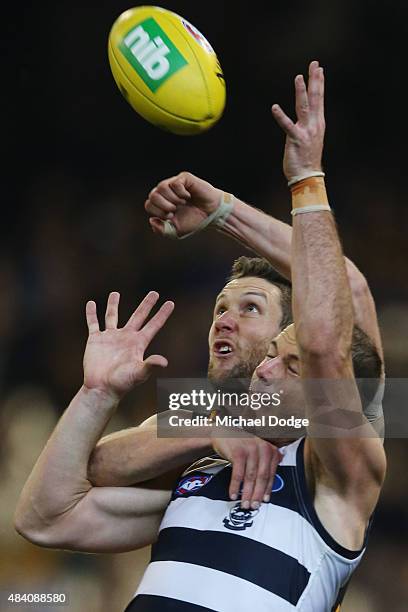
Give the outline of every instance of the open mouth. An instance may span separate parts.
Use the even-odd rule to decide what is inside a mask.
[[[226,340],[217,340],[213,346],[213,353],[216,357],[221,358],[228,358],[234,353],[234,349],[233,344]]]

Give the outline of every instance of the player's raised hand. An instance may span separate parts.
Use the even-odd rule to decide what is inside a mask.
[[[245,437],[219,437],[220,434],[213,434],[212,441],[214,451],[232,463],[232,471],[229,492],[231,499],[235,500],[239,498],[240,491],[242,485],[241,504],[243,508],[258,508],[261,503],[269,501],[278,464],[281,459],[281,455],[277,447],[262,439],[245,432]]]
[[[150,192],[145,204],[145,209],[149,216],[149,222],[154,232],[166,236],[166,222],[170,222],[174,228],[178,237],[195,232],[202,222],[206,220],[218,207],[223,192],[205,181],[187,172],[183,172],[178,175],[162,181]]]
[[[309,66],[309,75],[307,88],[303,75],[297,75],[295,79],[295,96],[297,120],[295,124],[276,103],[272,107],[272,113],[277,122],[286,134],[285,150],[283,164],[284,173],[288,181],[313,171],[321,171],[321,163],[325,129],[324,106],[324,78],[323,69],[317,61],[312,61]]]
[[[108,299],[105,317],[105,330],[101,332],[98,321],[95,302],[89,301],[86,306],[86,316],[89,334],[84,356],[84,385],[90,389],[97,389],[109,394],[118,399],[150,376],[151,371],[153,366],[166,367],[168,362],[162,355],[152,355],[145,359],[144,354],[150,343],[157,333],[164,325],[174,309],[174,303],[169,301],[165,302],[154,316],[146,322],[148,316],[159,298],[159,294],[153,291],[148,293],[129,319],[124,328],[118,328],[118,310],[120,295],[116,292],[112,292]]]

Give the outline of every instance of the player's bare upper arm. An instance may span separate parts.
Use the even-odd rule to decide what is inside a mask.
[[[41,537],[41,545],[85,552],[126,552],[150,545],[156,541],[161,520],[171,497],[172,491],[179,475],[184,471],[184,467],[171,470],[164,474],[148,481],[125,487],[92,487],[78,503],[55,522]]]
[[[36,537],[31,538],[34,543],[55,548],[62,548],[85,552],[124,552],[140,548],[155,542],[163,514],[171,498],[171,490],[139,486],[135,487],[93,487],[88,492],[77,504],[58,518],[45,530]]]

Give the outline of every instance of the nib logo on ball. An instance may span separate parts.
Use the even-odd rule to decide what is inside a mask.
[[[113,76],[120,91],[126,100],[137,113],[153,124],[167,131],[181,135],[192,135],[201,133],[211,128],[220,118],[224,109],[226,98],[226,86],[216,55],[205,37],[191,24],[182,17],[168,10],[155,6],[142,6],[129,9],[120,15],[113,24],[109,34],[108,45],[109,61]]]
[[[127,33],[119,47],[123,54],[151,91],[155,92],[166,80],[186,64],[187,62],[178,50],[153,18],[149,18],[138,25]]]

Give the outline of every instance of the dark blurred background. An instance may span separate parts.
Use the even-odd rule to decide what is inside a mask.
[[[205,135],[181,138],[158,130],[141,119],[122,98],[111,76],[106,51],[108,33],[115,18],[132,4],[117,1],[70,3],[63,1],[19,4],[3,14],[4,60],[3,84],[10,95],[3,97],[3,141],[8,173],[3,183],[2,238],[0,245],[0,364],[2,445],[0,451],[1,496],[0,565],[0,591],[67,590],[71,595],[70,610],[120,611],[135,589],[149,551],[113,556],[85,556],[41,550],[23,541],[12,529],[12,515],[20,489],[57,419],[81,383],[82,355],[86,337],[84,306],[87,299],[95,299],[102,310],[109,290],[120,290],[123,322],[147,290],[154,289],[176,302],[176,312],[155,345],[169,360],[168,375],[188,377],[205,372],[207,363],[207,335],[214,297],[223,283],[233,259],[244,252],[242,247],[213,232],[182,242],[165,241],[151,234],[142,205],[149,191],[160,180],[186,169],[289,223],[289,198],[281,167],[284,138],[270,116],[270,104],[278,102],[293,115],[293,76],[306,71],[309,61],[318,58],[325,69],[327,134],[324,160],[329,191],[346,252],[367,277],[377,303],[386,352],[386,369],[389,377],[406,377],[408,361],[408,313],[406,159],[406,55],[402,48],[407,36],[408,7],[404,4],[345,0],[274,3],[161,1],[161,5],[184,16],[205,34],[219,55],[227,83],[227,106],[221,122]],[[401,612],[408,607],[407,477],[408,443],[404,440],[386,441],[390,467],[366,557],[357,572],[344,605],[345,612]],[[155,410],[153,381],[127,399],[109,429],[135,425]]]

